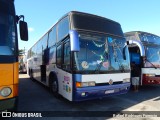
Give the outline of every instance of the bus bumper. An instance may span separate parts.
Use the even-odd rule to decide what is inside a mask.
[[[15,111],[17,108],[18,101],[18,97],[16,97],[8,99],[0,100],[0,111],[7,111],[5,110],[10,111]]]
[[[143,80],[142,85],[146,85],[155,84],[160,84],[160,77],[153,77],[147,76],[143,76]]]
[[[81,88],[77,88],[75,92],[74,93],[73,101],[81,101],[93,99],[103,98],[109,96],[123,94],[127,93],[130,87],[130,83],[124,83],[122,84],[116,85],[100,86],[89,87]]]

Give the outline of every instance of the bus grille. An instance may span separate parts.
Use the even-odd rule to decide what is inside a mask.
[[[110,85],[108,82],[106,83],[96,83],[96,86],[103,86]],[[113,84],[111,85],[121,84],[124,82],[122,81],[118,81],[120,82],[113,82]]]

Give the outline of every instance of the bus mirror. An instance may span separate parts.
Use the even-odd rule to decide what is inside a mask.
[[[28,28],[27,23],[23,21],[19,21],[19,25],[20,35],[21,40],[28,41]]]
[[[126,60],[126,53],[125,55],[126,45],[123,49],[123,59]]]
[[[70,38],[71,51],[76,51],[74,52],[80,51],[79,41],[79,37],[77,31],[73,30],[72,30],[69,32]]]

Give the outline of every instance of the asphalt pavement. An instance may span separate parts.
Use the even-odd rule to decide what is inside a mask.
[[[113,120],[117,120],[121,119],[126,120],[130,119],[129,120],[133,119],[138,120],[156,120],[160,119],[156,116],[160,116],[160,85],[152,85],[140,87],[139,91],[138,92],[134,92],[131,90],[126,94],[115,96],[111,96],[103,99],[99,99],[80,102],[70,102],[65,99],[62,97],[57,97],[59,98],[54,97],[47,87],[35,81],[32,81],[27,74],[20,74],[19,76],[20,80],[19,87],[19,96],[18,113],[22,114],[23,112],[28,117],[29,113],[36,113],[29,117],[36,120],[35,116],[41,116],[37,119],[41,119],[43,120],[45,119],[68,120],[72,119],[81,120],[81,119],[86,120],[94,119],[99,120],[106,120],[108,119]],[[21,117],[17,117],[15,118],[11,118],[14,119],[22,119]],[[29,119],[24,117],[23,117],[23,119]]]

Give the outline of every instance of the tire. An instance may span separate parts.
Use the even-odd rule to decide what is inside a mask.
[[[54,96],[58,97],[59,96],[58,91],[58,81],[56,76],[55,75],[51,75],[49,79],[49,86],[50,90]]]
[[[32,70],[30,70],[30,74],[29,72],[30,78],[33,82],[34,81],[33,74]]]

